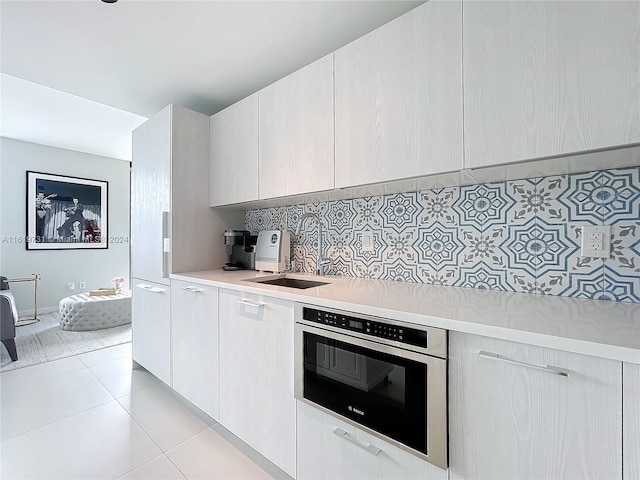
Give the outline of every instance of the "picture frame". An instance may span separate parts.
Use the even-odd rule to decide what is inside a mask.
[[[108,181],[97,180],[31,171],[27,171],[26,228],[27,232],[26,245],[27,250],[103,249],[108,248]]]

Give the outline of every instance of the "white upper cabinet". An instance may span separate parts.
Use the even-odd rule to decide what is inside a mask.
[[[334,110],[333,87],[333,55],[331,54],[274,83],[259,92],[259,197],[265,199],[324,190],[334,189]],[[240,168],[238,175],[244,175]]]
[[[255,93],[220,112],[211,117],[210,124],[211,146],[210,150],[211,160],[211,181],[210,206],[217,206],[258,200],[258,94]]]
[[[464,121],[465,167],[469,168],[627,144],[640,141],[640,2],[610,1],[597,2],[531,1],[465,1],[464,6]]]
[[[345,187],[458,170],[462,168],[462,7],[460,1],[442,1],[432,0],[335,52],[335,96],[336,188]]]

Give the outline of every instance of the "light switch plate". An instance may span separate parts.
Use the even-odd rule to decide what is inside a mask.
[[[611,242],[611,226],[598,226],[586,225],[582,227],[581,248],[581,256],[585,257],[600,258],[610,258]]]
[[[374,247],[373,232],[370,230],[364,230],[361,235],[361,252],[374,252]]]

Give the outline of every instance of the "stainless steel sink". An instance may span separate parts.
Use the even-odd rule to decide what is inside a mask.
[[[274,278],[262,280],[251,280],[257,283],[280,286],[299,289],[306,289],[326,285],[329,283],[323,282],[314,281],[292,278],[284,277],[282,278]]]

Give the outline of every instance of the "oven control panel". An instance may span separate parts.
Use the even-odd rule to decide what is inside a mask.
[[[304,307],[303,310],[303,317],[305,320],[346,330],[354,331],[372,336],[377,337],[426,348],[428,347],[428,339],[427,332],[418,329],[365,319],[353,316]]]

